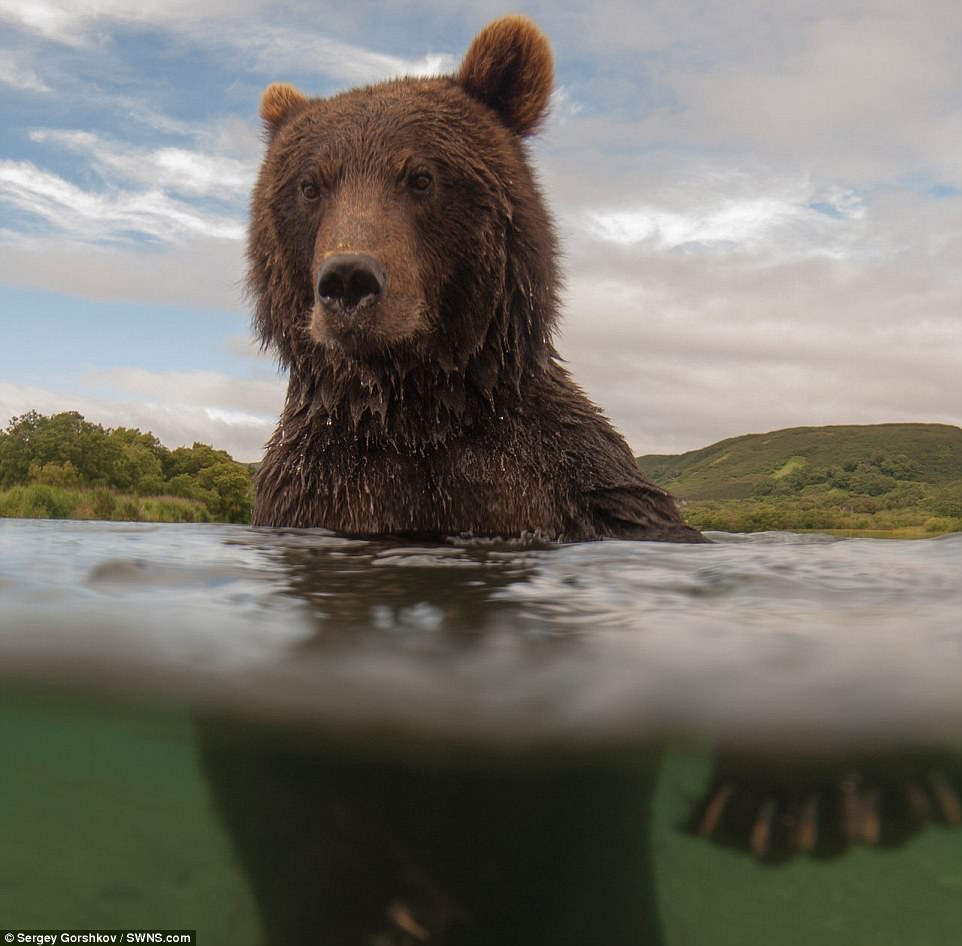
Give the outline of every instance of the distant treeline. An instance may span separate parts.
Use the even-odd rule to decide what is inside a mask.
[[[220,521],[243,523],[250,521],[252,466],[234,461],[227,452],[200,443],[170,450],[153,435],[133,428],[108,428],[86,421],[79,412],[67,412],[46,416],[33,411],[13,418],[0,434],[0,516],[11,517],[178,521]]]

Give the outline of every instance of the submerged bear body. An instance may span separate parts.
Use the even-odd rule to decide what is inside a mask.
[[[346,534],[537,536],[561,540],[619,537],[696,542],[702,537],[683,522],[671,497],[642,476],[626,443],[561,367],[552,339],[557,317],[556,243],[551,221],[529,166],[523,140],[544,120],[552,85],[551,53],[540,31],[521,17],[498,19],[476,38],[455,77],[397,80],[323,99],[309,99],[288,85],[269,86],[260,105],[270,141],[253,198],[248,251],[249,282],[258,334],[289,370],[288,400],[255,482],[254,524],[326,528]]]

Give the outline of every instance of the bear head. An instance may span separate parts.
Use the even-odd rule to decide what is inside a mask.
[[[272,84],[263,94],[260,108],[268,146],[253,196],[248,248],[249,289],[255,305],[254,323],[261,340],[290,370],[292,390],[302,399],[322,397],[329,412],[386,424],[392,403],[413,383],[426,398],[441,390],[451,425],[459,426],[481,401],[493,410],[521,385],[525,374],[556,356],[551,339],[556,310],[555,239],[552,224],[529,165],[524,139],[536,131],[546,116],[553,82],[552,55],[545,37],[528,19],[512,15],[495,21],[477,35],[455,76],[397,79],[323,98],[310,98],[288,84]]]

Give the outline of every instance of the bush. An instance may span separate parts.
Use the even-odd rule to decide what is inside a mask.
[[[60,487],[74,487],[80,485],[81,481],[80,473],[70,460],[61,463],[53,462],[48,462],[42,465],[34,463],[29,466],[29,478],[31,482]]]

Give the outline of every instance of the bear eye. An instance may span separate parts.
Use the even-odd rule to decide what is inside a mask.
[[[300,184],[300,191],[304,198],[309,201],[314,201],[318,199],[320,195],[320,189],[317,183],[310,179],[303,179]]]
[[[410,190],[419,193],[424,193],[431,189],[433,182],[433,177],[430,172],[424,169],[419,169],[409,174],[407,181],[407,185]]]

